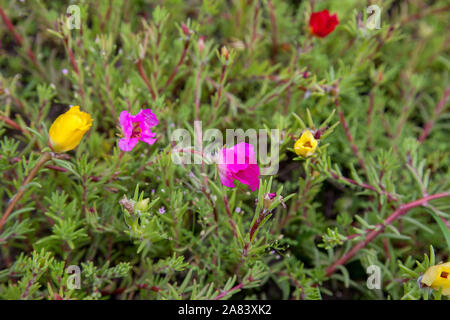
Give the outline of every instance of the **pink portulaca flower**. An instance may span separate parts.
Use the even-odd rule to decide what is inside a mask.
[[[254,148],[252,145],[242,142],[231,148],[223,148],[219,153],[218,166],[221,183],[225,186],[232,188],[236,187],[233,180],[237,180],[244,184],[249,185],[252,192],[259,188],[260,181],[259,180],[259,168],[255,156]]]
[[[119,119],[120,124],[125,138],[120,139],[118,143],[120,149],[126,152],[130,151],[135,147],[139,140],[151,145],[154,144],[157,139],[155,138],[156,134],[151,131],[151,128],[157,125],[159,122],[155,115],[151,109],[144,109],[140,110],[138,114],[134,116],[125,110],[121,112]]]

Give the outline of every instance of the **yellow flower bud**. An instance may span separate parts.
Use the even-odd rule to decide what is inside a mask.
[[[64,152],[72,150],[77,147],[85,133],[87,132],[92,125],[93,120],[89,114],[81,111],[79,106],[73,106],[66,112],[58,117],[53,123],[49,131],[50,142],[52,149],[56,152]]]
[[[301,136],[296,142],[294,146],[294,150],[296,154],[300,156],[307,157],[313,154],[317,147],[318,143],[318,142],[314,137],[310,130],[305,130],[302,134]]]
[[[224,45],[221,49],[221,53],[222,57],[224,57],[227,61],[229,58],[229,52],[225,46]]]
[[[432,289],[439,290],[442,286],[442,294],[450,296],[450,262],[440,264],[433,266],[429,267],[425,272],[420,282],[432,288]]]

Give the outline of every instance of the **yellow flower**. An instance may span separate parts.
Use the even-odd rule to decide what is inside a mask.
[[[433,266],[429,267],[424,274],[420,282],[432,288],[432,289],[439,290],[442,286],[442,294],[450,296],[450,262],[440,264]]]
[[[302,134],[301,136],[296,142],[294,146],[294,150],[296,154],[300,156],[307,157],[313,154],[317,147],[318,143],[318,142],[314,137],[311,131],[309,130],[305,130]]]
[[[73,106],[66,112],[58,117],[53,123],[49,130],[50,144],[55,152],[64,152],[72,150],[77,147],[85,133],[88,131],[92,124],[92,117],[87,113],[81,112],[79,106]]]

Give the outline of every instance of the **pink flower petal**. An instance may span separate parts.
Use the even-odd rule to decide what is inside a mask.
[[[121,150],[126,152],[130,151],[135,147],[138,142],[138,139],[136,138],[123,138],[119,140],[118,145]]]
[[[254,149],[252,145],[245,143],[240,143],[231,148],[223,148],[219,154],[219,159],[218,166],[221,183],[226,186],[231,188],[235,187],[234,182],[235,179],[244,184],[249,185],[252,192],[259,188],[260,183],[259,178],[259,168],[256,161]]]
[[[244,154],[247,158],[248,157],[255,154],[254,147],[252,144],[244,143],[246,142],[241,142],[234,147],[235,151],[240,154]]]
[[[119,140],[119,148],[123,151],[131,151],[139,140],[151,145],[155,143],[157,139],[155,138],[156,134],[151,131],[151,128],[157,125],[159,122],[155,115],[151,109],[144,109],[139,111],[137,115],[133,116],[126,110],[122,111],[119,117],[119,121],[124,135],[123,139]],[[138,124],[138,128],[136,128],[136,124]],[[140,128],[140,131],[136,130]]]
[[[136,122],[140,122],[141,126],[142,129],[145,130],[149,129],[152,127],[156,126],[159,122],[159,121],[156,117],[156,116],[152,111],[151,109],[142,109],[137,115],[133,116],[133,121]]]
[[[133,125],[132,124],[132,117],[129,113],[128,111],[124,110],[120,113],[119,120],[119,122],[121,126],[123,132],[125,136],[126,137],[130,137],[132,134]]]
[[[236,187],[235,186],[233,182],[234,179],[233,178],[231,175],[228,175],[224,173],[221,173],[219,169],[219,176],[222,184],[227,187],[232,188]]]
[[[139,139],[140,140],[151,145],[154,144],[157,139],[155,138],[156,134],[157,133],[153,133],[149,128],[145,130],[143,129],[142,129],[142,125],[143,123],[141,121],[140,126],[141,127],[142,131],[141,136]]]
[[[259,169],[258,165],[254,164],[250,165],[249,165],[247,169],[239,172],[235,174],[235,178],[242,183],[250,186],[252,192],[259,188],[260,183],[259,176]]]
[[[219,158],[219,163],[227,166],[227,169],[235,173],[246,168],[247,168],[248,164],[246,160],[245,154],[241,154],[240,157],[236,152],[234,148],[228,148],[230,149],[223,148]]]
[[[157,140],[156,138],[146,137],[141,137],[139,140],[146,143],[150,145],[154,144]]]

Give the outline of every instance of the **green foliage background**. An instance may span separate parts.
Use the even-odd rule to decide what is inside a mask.
[[[449,7],[447,1],[372,1],[381,7],[381,30],[365,28],[367,1],[314,1],[280,1],[276,0],[188,1],[83,1],[73,2],[0,0],[0,8],[13,24],[14,32],[0,21],[0,135],[1,213],[21,187],[26,187],[25,194],[0,231],[0,298],[5,299],[386,299],[441,299],[440,292],[420,289],[416,280],[431,265],[449,260],[449,172],[449,54]],[[214,165],[175,165],[171,159],[171,132],[180,127],[194,133],[193,120],[202,120],[203,129],[281,129],[280,168],[276,176],[263,176],[260,191],[252,193],[241,183],[234,189],[222,188]],[[47,145],[47,132],[51,122],[70,105],[79,105],[95,119],[92,127],[75,150],[49,162],[29,185],[21,186]],[[118,148],[118,114],[126,109],[135,114],[144,106],[152,109],[160,121],[155,130],[158,140],[152,147],[140,142],[133,151],[122,154]],[[404,205],[436,193],[445,195],[415,207],[384,227],[380,234],[330,272],[329,267]],[[304,128],[324,128],[330,126],[313,158],[296,158],[291,149]],[[309,36],[308,23],[310,12],[324,9],[337,13],[341,24],[328,37],[321,39]],[[249,231],[262,212],[264,193],[276,192],[284,198],[286,209],[276,198],[253,240]],[[81,30],[67,30],[66,9],[72,3],[81,8]],[[368,290],[366,268],[373,264],[381,267],[382,290]],[[81,289],[70,289],[71,275],[66,272],[70,264],[81,267]],[[150,198],[139,213],[130,214],[119,202],[124,196],[135,205],[144,198]],[[427,122],[432,124],[430,133],[420,140]],[[230,53],[228,61],[219,52],[224,45]],[[230,214],[236,226],[236,236],[230,223]]]

